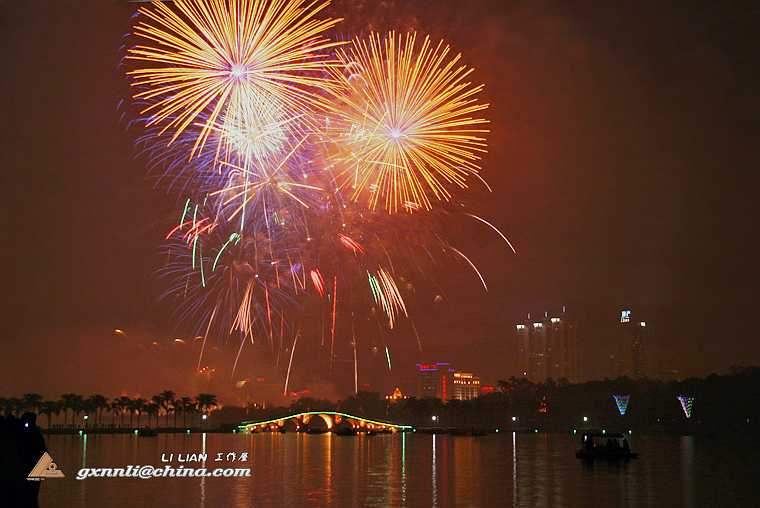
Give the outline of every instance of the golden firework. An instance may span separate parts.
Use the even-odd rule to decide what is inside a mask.
[[[340,19],[319,20],[314,17],[329,4],[328,0],[305,3],[301,0],[176,0],[172,4],[159,2],[138,11],[148,20],[137,23],[134,33],[149,42],[130,49],[128,58],[142,62],[147,66],[129,72],[134,78],[133,86],[143,89],[134,96],[150,104],[141,112],[151,114],[147,125],[163,125],[163,131],[173,129],[170,145],[190,124],[197,123],[201,128],[192,152],[203,146],[212,130],[239,129],[237,125],[225,126],[227,121],[239,122],[240,112],[247,112],[251,107],[251,97],[265,97],[288,114],[297,115],[325,104],[318,91],[331,88],[332,80],[320,74],[333,63],[324,51],[336,45],[323,37],[322,33],[336,24]]]
[[[476,113],[487,108],[488,104],[477,104],[476,94],[483,88],[464,81],[473,70],[458,64],[461,55],[449,58],[450,49],[441,42],[433,46],[428,36],[418,45],[416,34],[398,35],[392,32],[386,36],[374,33],[366,40],[354,39],[350,48],[341,48],[337,53],[344,69],[333,69],[332,74],[341,87],[334,111],[327,120],[325,128],[328,163],[335,171],[338,186],[353,189],[352,199],[359,199],[365,194],[369,206],[374,209],[380,200],[388,211],[395,212],[401,207],[410,211],[420,207],[431,208],[429,193],[441,200],[449,200],[451,184],[466,188],[466,176],[479,170],[478,153],[485,152],[485,119],[472,117]]]

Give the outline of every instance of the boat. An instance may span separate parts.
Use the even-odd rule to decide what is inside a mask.
[[[626,436],[621,433],[591,432],[587,432],[582,435],[582,447],[575,452],[577,458],[590,459],[625,460],[638,458],[639,454],[630,451]],[[600,443],[606,441],[605,445],[594,442],[594,439],[600,439]]]
[[[147,428],[142,428],[144,429],[139,429],[138,433],[138,437],[157,437],[158,435],[157,431],[153,429]]]
[[[317,427],[313,428],[309,427],[311,428],[307,428],[306,433],[309,434],[323,434],[328,432],[328,429],[326,428]]]

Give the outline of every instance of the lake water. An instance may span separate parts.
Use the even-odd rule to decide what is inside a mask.
[[[470,506],[479,507],[506,506],[757,506],[760,502],[757,444],[695,437],[633,436],[630,448],[642,455],[637,461],[610,463],[601,460],[589,465],[573,456],[581,437],[572,435],[499,433],[482,437],[410,434],[345,437],[328,434],[263,434],[162,434],[152,439],[133,435],[46,436],[49,453],[66,478],[42,480],[40,499],[41,507],[171,507],[326,506]],[[80,468],[117,468],[132,465],[203,467],[201,462],[177,462],[178,456],[205,452],[209,455],[204,467],[211,470],[217,467],[251,467],[250,478],[90,478],[75,480]],[[216,462],[219,453],[249,453],[248,462]],[[174,454],[174,462],[162,462],[162,455]]]

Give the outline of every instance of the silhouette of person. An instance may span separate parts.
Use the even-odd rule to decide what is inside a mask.
[[[32,413],[24,413],[20,419],[11,416],[7,418],[0,417],[0,501],[4,506],[25,507],[38,507],[39,481],[27,480],[28,476],[41,457],[47,450],[44,440],[39,429],[36,425],[36,415]]]

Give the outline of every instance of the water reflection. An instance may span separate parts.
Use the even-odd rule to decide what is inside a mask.
[[[155,506],[157,498],[169,506],[237,507],[258,506],[505,506],[573,505],[582,506],[665,506],[674,504],[735,505],[753,505],[754,467],[739,454],[757,455],[752,443],[732,448],[730,444],[696,438],[638,437],[634,446],[642,457],[634,462],[580,461],[573,455],[578,443],[572,435],[498,434],[485,437],[407,434],[343,437],[326,434],[320,435],[265,433],[253,435],[212,434],[168,435],[147,439],[132,435],[46,436],[48,449],[67,478],[59,482],[48,481],[42,485],[40,502],[42,506],[88,507],[93,506]],[[129,464],[161,466],[161,453],[205,453],[214,458],[218,452],[249,451],[251,478],[180,478],[143,480],[128,478],[89,478],[83,481],[74,480],[79,467],[124,467]],[[196,467],[229,467],[211,460]],[[731,485],[746,485],[744,489],[731,489]]]
[[[512,432],[512,441],[513,463],[513,506],[517,506],[517,499],[518,495],[517,486],[517,455],[516,436],[516,432]]]
[[[206,494],[206,478],[202,477],[200,480],[200,504],[201,508],[205,508]],[[203,462],[202,467],[206,468],[206,463],[205,459],[206,453],[206,445],[207,435],[204,431],[202,434],[202,453],[204,458]]]
[[[436,459],[436,434],[433,434],[432,437],[432,506],[435,507],[437,506],[437,482]]]
[[[684,506],[694,506],[694,465],[693,436],[681,436],[680,440],[681,450],[682,477],[683,493]]]
[[[402,433],[402,446],[401,465],[402,463],[401,472],[401,500],[403,505],[407,504],[406,503],[406,433]]]

